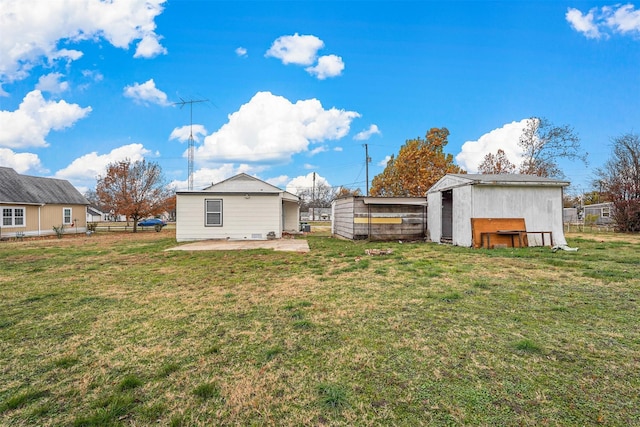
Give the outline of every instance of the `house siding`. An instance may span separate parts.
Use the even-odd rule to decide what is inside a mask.
[[[73,232],[86,232],[86,207],[83,205],[73,205],[69,204],[61,205],[47,205],[41,206],[13,204],[2,204],[0,208],[5,207],[21,207],[25,209],[25,226],[15,227],[7,227],[0,225],[0,237],[14,237],[19,233],[25,236],[36,236],[51,235],[55,234],[53,227],[62,225],[63,217],[63,208],[72,208],[72,220],[77,220],[72,228]],[[67,226],[67,232],[72,232]]]
[[[259,240],[266,239],[269,232],[274,232],[277,238],[281,237],[282,202],[278,195],[252,195],[248,198],[244,195],[230,195],[213,193],[209,195],[197,194],[198,195],[181,194],[177,195],[177,212],[176,237],[177,241],[190,241],[210,239],[227,239]],[[222,226],[205,226],[205,199],[222,199],[223,208]]]

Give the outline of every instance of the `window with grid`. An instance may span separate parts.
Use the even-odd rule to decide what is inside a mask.
[[[18,226],[25,226],[25,208],[19,208],[5,207],[2,211],[2,225],[7,227]]]
[[[205,202],[205,226],[222,226],[222,199],[206,199]]]
[[[72,209],[70,208],[63,208],[63,223],[64,225],[68,225],[72,223]]]
[[[608,207],[603,207],[601,212],[601,216],[604,218],[609,218],[610,216],[610,208]]]

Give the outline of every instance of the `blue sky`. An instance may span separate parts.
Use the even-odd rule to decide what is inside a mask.
[[[519,161],[517,139],[529,116],[542,116],[559,125],[572,125],[590,159],[587,166],[578,162],[560,162],[573,191],[589,191],[594,170],[609,157],[611,138],[640,128],[640,9],[633,3],[542,1],[447,1],[283,1],[116,0],[107,3],[97,0],[0,0],[0,164],[30,175],[68,179],[82,192],[93,187],[107,164],[126,158],[158,162],[171,186],[182,191],[188,187],[187,139],[191,128],[195,137],[193,187],[197,189],[244,171],[290,191],[311,186],[313,172],[318,182],[366,191],[365,143],[370,153],[369,180],[382,171],[389,155],[396,154],[407,139],[424,136],[430,127],[447,127],[451,133],[445,151],[455,156],[458,165],[473,173],[486,153],[504,149],[514,162]],[[190,107],[176,104],[182,100],[207,100],[193,105],[193,129],[190,125]]]

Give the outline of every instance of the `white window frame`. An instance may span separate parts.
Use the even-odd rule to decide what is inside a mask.
[[[610,216],[610,207],[606,206],[608,207],[603,207],[601,210],[601,217],[605,218],[609,218]]]
[[[204,215],[205,227],[223,227],[223,199],[204,199]],[[219,214],[219,221],[215,222],[209,222],[209,214]],[[219,210],[214,210],[216,209],[209,210],[209,202],[219,202]],[[210,207],[213,208],[213,206]]]
[[[26,227],[26,210],[24,207],[2,206],[2,227]],[[11,210],[11,216],[5,216],[5,211]],[[16,218],[20,218],[22,222],[21,224],[16,224]],[[22,215],[20,216],[16,215],[16,211],[21,211]],[[5,219],[10,219],[10,224],[5,224]]]
[[[64,207],[62,210],[62,221],[63,225],[72,225],[73,223],[73,219],[72,208],[70,207]],[[69,214],[67,220],[67,215],[65,215],[65,213],[68,209]]]

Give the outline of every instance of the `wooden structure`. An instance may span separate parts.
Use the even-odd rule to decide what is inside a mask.
[[[176,238],[178,242],[214,239],[263,240],[282,237],[283,232],[299,232],[299,197],[251,176],[242,173],[198,191],[180,191],[176,193]]]
[[[428,217],[428,228],[431,241],[470,247],[479,247],[481,243],[481,231],[474,230],[472,219],[476,218],[508,221],[503,224],[484,231],[495,233],[486,237],[490,242],[510,245],[512,237],[515,244],[534,246],[546,245],[552,236],[555,245],[566,245],[563,230],[563,189],[570,182],[528,175],[508,174],[497,175],[467,174],[447,174],[428,190],[427,197],[429,206]],[[513,219],[522,219],[524,224],[513,224],[508,222]],[[510,232],[498,236],[497,231]]]
[[[368,239],[381,241],[390,240],[418,240],[426,238],[427,226],[427,203],[425,198],[389,198],[353,196],[336,199],[332,204],[332,235],[354,240]]]
[[[528,235],[540,235],[542,242],[542,246],[553,245],[553,233],[550,231],[527,231],[524,218],[471,218],[473,238],[473,247],[478,248],[482,247],[489,248],[493,248],[499,245],[507,247],[523,247],[528,246]]]
[[[0,224],[0,238],[52,235],[56,234],[54,227],[61,227],[84,233],[86,229],[86,206],[90,204],[81,193],[69,182],[65,180],[24,175],[18,174],[15,170],[5,167],[0,167],[0,210],[2,214],[2,220]]]

